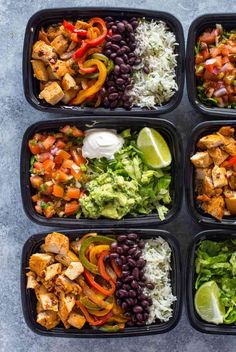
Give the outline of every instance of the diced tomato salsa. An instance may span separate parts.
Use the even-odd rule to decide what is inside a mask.
[[[32,155],[31,159],[30,178],[31,185],[35,192],[32,197],[32,200],[35,204],[35,208],[36,212],[49,218],[55,216],[64,217],[77,215],[80,211],[79,198],[85,194],[85,184],[88,180],[81,169],[86,170],[86,160],[81,153],[81,148],[83,141],[84,133],[75,126],[65,126],[58,132],[51,133],[47,132],[35,134],[28,144],[30,150]],[[82,163],[83,167],[81,168]]]

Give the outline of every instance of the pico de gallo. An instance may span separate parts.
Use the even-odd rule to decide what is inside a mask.
[[[198,38],[195,48],[195,74],[197,78],[197,94],[200,101],[209,106],[224,108],[231,108],[236,109],[236,29],[232,30],[225,30],[222,26],[217,24],[215,28],[205,30]]]

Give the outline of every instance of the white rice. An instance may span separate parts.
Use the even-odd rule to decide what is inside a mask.
[[[159,238],[147,240],[143,252],[143,257],[146,261],[145,271],[145,275],[148,281],[154,284],[155,288],[152,290],[145,288],[143,293],[147,295],[152,299],[153,303],[150,307],[150,312],[147,324],[152,324],[157,319],[163,322],[167,321],[171,318],[173,311],[172,305],[176,298],[172,293],[172,289],[171,285],[170,276],[171,264],[170,266],[171,258],[171,249],[168,243],[162,238],[158,237]]]
[[[135,37],[137,46],[135,50],[135,54],[142,59],[142,62],[133,73],[133,79],[134,87],[129,91],[129,95],[133,97],[133,105],[150,108],[155,108],[170,100],[170,99],[178,89],[176,78],[175,68],[177,64],[175,50],[175,46],[177,45],[175,35],[169,29],[165,23],[161,21],[157,21],[153,20],[149,21],[142,19],[136,30]],[[150,70],[148,74],[144,73],[142,68],[145,66]]]

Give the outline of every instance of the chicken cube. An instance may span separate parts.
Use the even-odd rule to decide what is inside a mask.
[[[212,170],[212,177],[213,183],[215,188],[221,188],[227,185],[228,183],[228,181],[226,175],[226,169],[222,167],[218,167],[216,164]]]
[[[206,136],[205,136],[200,139],[199,142],[201,146],[205,146],[207,149],[217,147],[224,144],[224,140],[222,136],[220,135],[215,134],[211,134]]]
[[[81,287],[76,283],[72,281],[68,278],[61,274],[61,275],[58,276],[55,283],[56,285],[56,290],[57,292],[72,293],[76,295],[81,293]]]
[[[236,142],[234,139],[233,141],[222,147],[225,152],[232,156],[235,156],[236,154]]]
[[[55,294],[53,293],[47,293],[49,292],[45,293],[39,294],[39,302],[41,303],[43,310],[47,310],[58,311],[58,300]]]
[[[236,192],[232,192],[235,193],[230,197],[225,198],[225,200],[226,206],[231,215],[236,215]]]
[[[63,292],[60,296],[59,303],[59,313],[58,313],[62,321],[62,322],[65,323],[75,304],[75,296],[72,294],[65,295]],[[64,324],[65,325],[66,328],[66,325]]]
[[[35,289],[39,284],[37,280],[36,279],[36,274],[34,272],[30,271],[27,274],[26,272],[27,280],[27,289]]]
[[[198,152],[191,157],[190,159],[194,165],[195,167],[200,168],[206,168],[210,166],[213,162],[213,161],[210,156],[208,152],[206,151],[202,152]]]
[[[68,318],[68,323],[72,326],[78,329],[81,329],[84,325],[86,322],[86,321],[85,317],[77,313],[73,312],[71,312]]]
[[[70,90],[70,89],[75,87],[76,85],[76,83],[73,77],[68,73],[66,73],[62,80],[62,88],[66,91]]]
[[[61,233],[54,232],[49,234],[45,237],[45,242],[44,249],[48,252],[65,255],[68,253],[69,249],[69,238]]]
[[[58,261],[65,266],[69,266],[71,263],[72,262],[78,262],[80,261],[78,257],[77,257],[75,253],[70,250],[69,250],[66,255],[58,255],[54,258]]]
[[[61,34],[54,38],[55,39],[51,42],[51,46],[54,48],[58,55],[60,55],[64,53],[67,49],[68,47],[68,43],[66,39],[65,39],[63,35],[62,36]]]
[[[47,267],[46,270],[45,277],[45,281],[48,281],[55,277],[56,275],[60,274],[62,270],[62,266],[61,263],[56,263],[54,264],[53,264]]]
[[[29,263],[29,267],[31,271],[35,272],[38,276],[42,277],[47,266],[53,263],[54,259],[52,255],[44,253],[34,253],[30,258]]]
[[[51,63],[55,63],[57,60],[57,55],[53,47],[45,43],[44,41],[40,40],[33,45],[32,58],[35,59],[41,60],[47,64]]]
[[[210,197],[214,195],[215,195],[215,189],[213,184],[212,179],[211,177],[206,176],[203,181],[202,186],[202,193]]]
[[[56,63],[50,63],[50,66],[54,75],[57,79],[61,79],[65,74],[69,72],[69,70],[66,62],[58,59]]]
[[[73,89],[70,89],[66,91],[64,91],[64,96],[62,100],[62,101],[64,104],[68,104],[77,94],[77,89],[71,88]]]
[[[71,262],[71,263],[67,269],[66,268],[65,275],[71,280],[75,280],[84,270],[84,269],[83,265],[79,262]]]
[[[203,210],[214,217],[219,220],[222,220],[222,218],[224,214],[224,199],[222,196],[219,196],[215,197],[211,197],[209,201],[202,204],[202,208],[205,209]]]
[[[40,301],[37,301],[36,306],[36,311],[37,313],[41,313],[43,310],[44,312],[44,310]]]
[[[47,70],[48,78],[50,81],[53,81],[60,79],[58,77],[53,71],[51,67],[52,66],[47,66]],[[49,82],[51,83],[53,82]]]
[[[34,77],[41,81],[48,81],[48,74],[47,70],[43,61],[39,60],[31,60],[32,66],[34,73]]]
[[[57,313],[53,311],[44,311],[37,314],[37,323],[41,325],[47,329],[52,329],[57,326],[60,322],[60,319]]]
[[[224,136],[229,137],[234,137],[234,131],[235,131],[233,127],[229,126],[224,126],[220,128],[218,132],[219,133]]]
[[[210,157],[213,159],[214,163],[215,164],[219,166],[221,164],[228,158],[229,154],[222,150],[221,148],[217,147],[216,148],[212,148],[208,150]]]
[[[39,97],[41,99],[45,99],[49,104],[54,105],[58,103],[64,96],[64,94],[60,86],[57,82],[52,82],[51,84],[46,87],[40,92]]]

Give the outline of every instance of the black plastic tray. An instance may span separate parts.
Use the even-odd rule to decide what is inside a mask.
[[[94,226],[95,223],[97,227],[131,226],[129,225],[138,226],[154,224],[163,224],[169,222],[178,212],[180,208],[182,200],[182,171],[183,167],[181,138],[178,132],[172,123],[162,119],[142,118],[137,119],[134,117],[109,117],[109,119],[100,117],[95,118],[87,117],[76,118],[66,118],[58,120],[42,121],[31,125],[25,132],[22,143],[21,156],[21,191],[24,210],[31,220],[42,225],[50,226],[63,227]],[[29,139],[37,132],[41,131],[57,129],[67,124],[74,124],[78,126],[82,129],[86,129],[90,126],[94,124],[94,120],[98,122],[94,127],[111,128],[121,131],[127,128],[131,128],[135,130],[139,130],[146,126],[158,129],[166,140],[170,148],[173,160],[171,169],[172,179],[171,187],[172,205],[164,221],[160,221],[155,213],[145,216],[131,217],[127,217],[122,220],[116,220],[102,219],[94,220],[82,218],[78,219],[72,218],[62,218],[56,217],[48,219],[36,213],[31,199],[32,193],[32,189],[30,183],[29,173],[30,165],[30,152],[28,146]]]
[[[184,37],[182,25],[174,16],[166,12],[154,11],[143,9],[139,9],[100,7],[76,7],[72,8],[59,8],[47,9],[37,12],[30,18],[26,28],[23,51],[23,81],[25,96],[28,102],[35,108],[42,111],[55,112],[66,115],[90,115],[94,114],[99,115],[110,115],[112,110],[112,115],[126,115],[128,111],[122,108],[117,108],[113,110],[102,108],[83,108],[76,106],[60,105],[52,106],[38,98],[39,92],[39,82],[34,78],[30,60],[31,60],[32,46],[37,39],[40,28],[44,26],[62,21],[63,19],[90,18],[96,16],[106,17],[107,16],[112,16],[116,18],[130,18],[134,16],[139,17],[145,17],[151,19],[161,20],[167,23],[168,27],[172,30],[176,37],[176,41],[180,44],[176,46],[177,61],[176,78],[179,89],[169,102],[159,107],[155,110],[151,110],[134,107],[129,111],[129,115],[142,115],[144,114],[156,117],[156,113],[161,114],[169,112],[176,108],[180,102],[182,97],[184,84],[184,57],[185,53],[184,46]]]
[[[188,95],[190,102],[195,110],[206,115],[211,116],[214,118],[220,117],[232,118],[236,118],[236,110],[234,109],[223,108],[213,107],[208,107],[199,100],[197,96],[196,83],[196,79],[194,69],[194,47],[196,43],[197,38],[205,29],[213,27],[217,24],[222,24],[224,28],[232,29],[236,27],[236,13],[220,13],[216,14],[209,14],[203,15],[195,19],[192,23],[189,29],[187,42],[186,57],[186,71],[187,87]]]
[[[142,335],[157,334],[163,333],[171,330],[176,326],[181,316],[182,300],[182,279],[181,274],[180,251],[178,241],[169,232],[161,230],[149,229],[139,229],[133,228],[127,229],[121,228],[117,229],[109,228],[106,230],[92,227],[78,230],[64,230],[61,232],[67,235],[72,239],[75,239],[80,235],[91,231],[100,233],[104,235],[109,234],[117,235],[132,232],[139,234],[142,238],[146,239],[160,236],[169,243],[172,251],[171,264],[172,269],[170,273],[173,293],[177,298],[173,305],[173,315],[168,322],[151,324],[151,325],[140,327],[127,327],[124,331],[117,333],[106,333],[93,330],[89,327],[81,330],[71,328],[67,330],[61,325],[51,330],[47,330],[36,322],[36,298],[33,290],[26,289],[26,273],[30,256],[38,250],[48,232],[37,234],[30,237],[26,242],[23,248],[21,266],[21,294],[23,311],[25,320],[29,328],[36,333],[43,335],[59,337],[85,337],[89,338],[104,337],[122,337]]]
[[[232,216],[224,217],[221,222],[220,222],[204,212],[196,203],[195,199],[194,184],[194,167],[189,158],[196,152],[196,144],[199,139],[203,136],[211,133],[216,131],[223,126],[229,125],[236,128],[236,124],[235,120],[228,120],[224,121],[220,120],[221,121],[212,121],[204,122],[199,124],[194,128],[190,137],[189,138],[187,147],[186,151],[185,170],[185,184],[186,200],[188,209],[190,213],[196,222],[200,224],[214,226],[219,228],[224,227],[236,227],[236,217]]]
[[[194,300],[195,290],[194,285],[196,276],[195,271],[195,263],[194,265],[196,247],[199,242],[203,240],[223,241],[224,240],[234,238],[232,239],[236,239],[236,233],[228,230],[209,230],[200,232],[196,235],[189,246],[188,251],[188,255],[186,263],[186,291],[187,311],[189,320],[192,326],[197,330],[201,332],[211,334],[215,334],[236,335],[236,326],[228,325],[225,324],[219,325],[208,323],[202,320],[197,313],[194,306]]]

